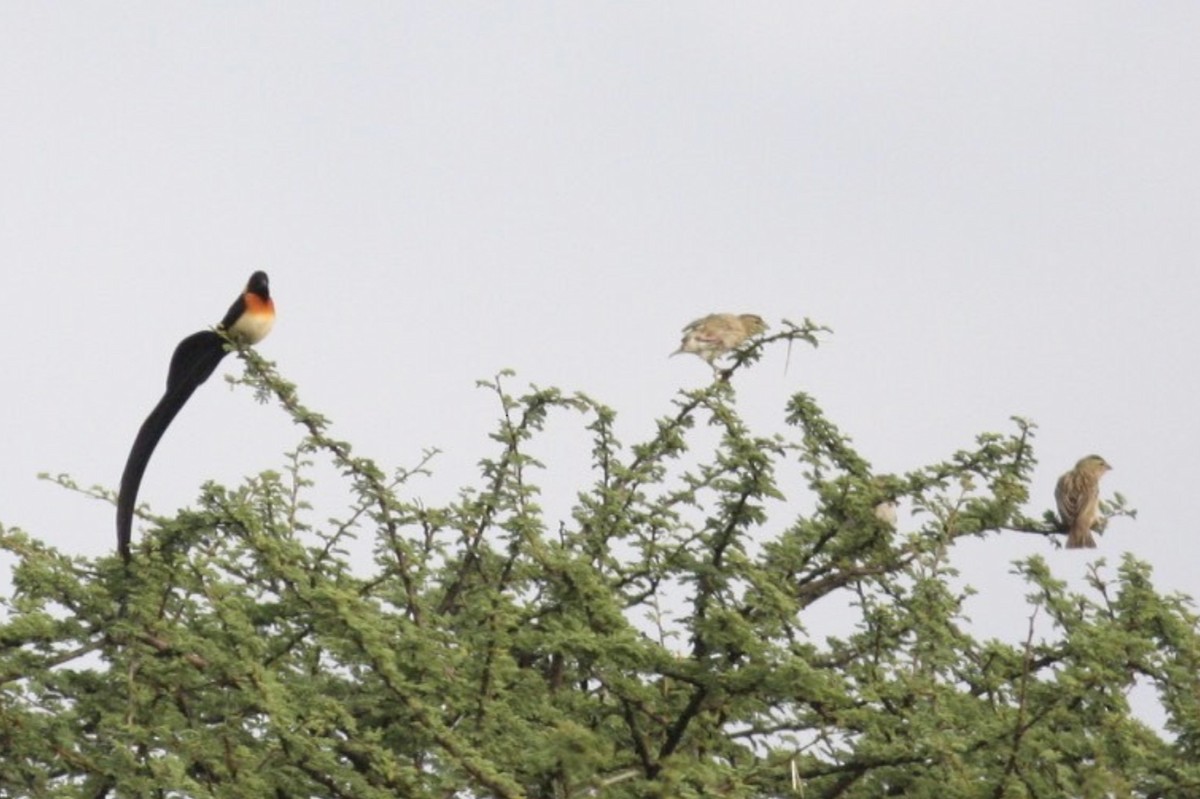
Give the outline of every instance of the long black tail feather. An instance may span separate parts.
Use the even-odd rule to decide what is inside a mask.
[[[215,331],[205,330],[192,335],[180,342],[171,359],[165,393],[139,429],[123,471],[117,503],[117,535],[118,549],[124,562],[129,564],[133,515],[141,482],[152,454],[169,425],[199,385],[208,379],[226,354],[225,339]]]

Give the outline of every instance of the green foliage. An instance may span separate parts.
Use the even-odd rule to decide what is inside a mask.
[[[234,488],[206,484],[195,507],[155,522],[135,549],[134,564],[66,557],[14,529],[0,529],[0,546],[15,562],[0,637],[0,793],[6,796],[369,797],[884,797],[1183,797],[1200,795],[1200,636],[1188,601],[1155,593],[1146,566],[1127,557],[1112,578],[1095,570],[1088,595],[1068,592],[1037,556],[1016,566],[1028,586],[1029,639],[1014,643],[976,640],[968,628],[948,555],[963,537],[1032,534],[1057,540],[1056,524],[1023,516],[1034,459],[1032,423],[1017,418],[1010,434],[987,434],[943,462],[895,475],[878,474],[807,394],[791,397],[784,415],[790,435],[756,435],[739,415],[729,381],[681,393],[651,439],[625,448],[615,437],[615,412],[585,396],[538,388],[514,397],[504,375],[483,384],[499,401],[501,418],[477,483],[446,506],[429,507],[410,495],[413,470],[390,473],[330,435],[326,419],[300,405],[296,390],[250,350],[244,382],[283,408],[304,432],[283,470],[259,475]],[[548,519],[540,507],[534,446],[552,416],[577,415],[590,442],[592,483],[581,487],[569,519]],[[315,524],[305,500],[317,460],[333,463],[354,499],[341,518]],[[1156,689],[1170,736],[1159,735],[1131,716],[1128,695],[1136,682]],[[733,377],[775,341],[815,341],[819,329],[807,322],[757,342],[735,355]],[[842,635],[817,641],[805,621],[829,607],[847,619]],[[345,551],[350,535],[373,541],[374,562],[351,565]],[[915,512],[896,529],[875,508],[897,497]],[[702,426],[716,433],[712,452],[694,450]],[[779,473],[802,473],[803,485],[780,486]],[[1121,498],[1109,512],[1130,515]]]

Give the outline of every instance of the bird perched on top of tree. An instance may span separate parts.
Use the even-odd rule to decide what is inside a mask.
[[[1096,548],[1096,542],[1091,532],[1101,520],[1099,508],[1099,479],[1112,468],[1102,456],[1092,454],[1080,459],[1073,469],[1062,475],[1057,482],[1055,495],[1058,511],[1063,527],[1068,531],[1067,548]]]
[[[176,415],[198,387],[210,377],[226,354],[226,339],[245,344],[256,344],[266,336],[274,323],[275,309],[270,295],[268,275],[257,270],[251,276],[243,293],[239,295],[215,330],[203,330],[187,337],[177,345],[170,362],[165,393],[140,428],[130,452],[122,475],[117,504],[117,532],[118,550],[126,564],[131,560],[131,530],[138,492],[147,465],[159,441]]]
[[[716,313],[694,320],[683,329],[683,335],[680,346],[671,356],[683,353],[693,353],[707,362],[719,376],[720,372],[714,364],[715,360],[733,350],[750,338],[765,331],[768,326],[759,315],[745,314]]]

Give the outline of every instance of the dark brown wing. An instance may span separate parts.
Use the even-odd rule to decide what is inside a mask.
[[[1056,486],[1055,497],[1059,515],[1064,526],[1069,528],[1079,516],[1088,506],[1097,487],[1091,484],[1086,475],[1082,474],[1075,469],[1061,476]]]
[[[228,310],[225,316],[218,326],[221,330],[228,331],[232,329],[236,323],[246,311],[246,302],[244,292],[233,303]]]

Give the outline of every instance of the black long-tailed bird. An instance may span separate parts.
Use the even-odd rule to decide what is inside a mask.
[[[256,344],[269,333],[275,318],[274,304],[270,296],[268,275],[262,271],[256,271],[251,276],[245,290],[232,305],[215,330],[204,330],[187,337],[177,345],[171,360],[164,395],[143,423],[133,444],[122,475],[117,505],[117,532],[118,550],[127,564],[131,557],[130,546],[133,515],[140,484],[149,460],[166,429],[197,387],[208,379],[226,354],[224,336],[245,344]]]

